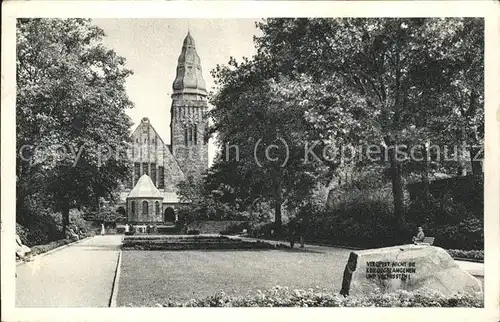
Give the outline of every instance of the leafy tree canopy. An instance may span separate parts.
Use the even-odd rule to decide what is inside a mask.
[[[30,211],[24,206],[34,190],[44,192],[42,197],[58,211],[62,211],[65,225],[70,207],[95,206],[99,197],[112,197],[120,179],[126,174],[127,165],[125,145],[128,141],[131,122],[124,110],[134,107],[125,90],[125,80],[132,72],[125,68],[125,59],[101,45],[105,33],[86,19],[17,19],[17,100],[16,105],[17,143],[17,211],[20,218]]]

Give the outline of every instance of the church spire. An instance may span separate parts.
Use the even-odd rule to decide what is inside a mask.
[[[176,77],[173,83],[173,92],[172,97],[182,96],[185,98],[192,96],[192,99],[198,99],[206,97],[207,94],[205,82],[202,75],[202,71],[200,59],[196,51],[195,42],[189,31],[188,32],[184,40],[181,53],[178,59],[177,72]]]

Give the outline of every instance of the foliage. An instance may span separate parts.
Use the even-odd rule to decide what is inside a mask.
[[[319,289],[297,290],[291,290],[286,287],[275,286],[277,287],[262,291],[258,290],[256,293],[242,297],[235,297],[228,295],[221,291],[214,295],[205,298],[197,299],[193,299],[183,302],[168,301],[160,305],[164,307],[477,307],[479,308],[484,306],[483,293],[474,294],[462,293],[457,293],[449,296],[445,296],[438,292],[424,289],[412,292],[402,290],[385,294],[378,292],[362,296],[354,296],[346,297]]]
[[[20,225],[21,224],[16,223],[16,235],[19,236],[20,240],[21,240],[22,244],[27,245],[29,244],[28,233],[27,229]]]
[[[94,235],[94,231],[90,230],[77,229],[77,224],[71,228],[74,232],[78,231],[78,239],[73,237],[71,238],[60,239],[56,240],[46,243],[39,243],[34,245],[30,247],[31,249],[31,255],[33,256],[45,253],[61,246],[69,244],[78,240],[86,237],[90,237]],[[26,245],[31,245],[34,243],[27,239],[20,236],[22,242]],[[21,231],[22,227],[18,226]]]
[[[411,231],[396,224],[393,219],[391,204],[386,200],[372,200],[368,198],[366,199],[358,199],[357,201],[330,211],[323,211],[312,214],[308,212],[304,217],[309,219],[304,221],[305,226],[304,235],[306,242],[314,242],[334,245],[373,248],[408,243],[411,241]],[[252,233],[253,236],[270,237],[274,237],[271,233],[272,225],[263,225],[254,229]]]
[[[308,242],[314,242],[332,245],[371,248],[390,246],[410,243],[412,238],[416,233],[418,226],[422,226],[426,235],[435,237],[434,245],[447,249],[478,250],[484,249],[484,221],[481,214],[471,212],[464,204],[467,200],[461,201],[450,199],[438,199],[430,198],[428,203],[410,203],[406,222],[403,226],[393,222],[391,196],[390,191],[380,189],[376,191],[364,190],[359,193],[355,190],[350,192],[344,191],[339,192],[342,198],[337,201],[334,208],[326,210],[318,209],[308,206],[298,211],[299,216],[307,219],[304,238]],[[271,223],[266,223],[255,226],[251,233],[252,237],[273,238],[277,237],[271,232],[275,226]]]
[[[157,227],[156,230],[158,234],[180,234],[181,232],[182,227],[178,226],[174,227]]]
[[[20,237],[23,244],[31,247],[35,245],[44,245],[60,239],[62,228],[62,219],[60,213],[53,213],[46,211],[27,218],[27,220],[21,224],[17,223],[16,226],[16,232]],[[94,234],[94,231],[90,223],[82,219],[81,212],[75,210],[71,210],[69,216],[69,229],[81,236],[90,236]]]
[[[241,222],[243,223],[239,223],[230,225],[220,232],[221,235],[229,235],[240,234],[244,231],[242,230],[247,230],[247,232],[251,230],[253,226],[251,222]]]
[[[401,174],[414,160],[396,155],[396,149],[403,144],[410,147],[417,147],[430,140],[435,144],[455,144],[461,140],[444,140],[443,129],[448,132],[448,137],[456,138],[457,127],[465,131],[463,124],[468,124],[476,139],[474,143],[482,143],[481,135],[477,131],[482,125],[483,107],[482,103],[483,21],[479,19],[352,19],[267,19],[257,25],[264,33],[256,41],[259,54],[269,59],[276,72],[304,80],[303,74],[310,75],[316,87],[329,89],[340,94],[329,101],[325,108],[308,110],[313,116],[318,132],[325,135],[330,133],[337,145],[379,145],[382,151],[388,151],[388,173],[392,181],[394,208],[397,219],[404,220],[404,200]],[[426,157],[413,168],[422,173],[424,181],[430,169]],[[450,121],[449,115],[457,115],[462,120],[458,123]],[[348,117],[339,118],[339,113],[346,113]],[[472,73],[470,78],[464,77],[468,72]],[[325,93],[321,98],[332,96]],[[309,106],[305,100],[302,105]]]
[[[18,229],[15,230],[21,232],[20,236],[23,243],[31,247],[34,245],[45,244],[60,238],[61,233],[58,225],[55,219],[51,214],[47,212],[48,213],[40,213],[26,218],[25,222],[17,225]]]
[[[31,253],[33,256],[48,252],[49,251],[54,249],[71,243],[75,241],[75,239],[61,239],[42,245],[38,245],[31,247]]]
[[[132,72],[124,68],[125,59],[101,45],[105,33],[86,19],[17,19],[17,96],[16,100],[17,196],[17,209],[18,220],[23,221],[22,216],[39,215],[30,207],[30,203],[37,203],[61,212],[63,217],[63,232],[69,223],[69,209],[87,206],[95,206],[99,197],[112,197],[121,177],[127,173],[127,163],[123,153],[129,136],[130,120],[124,111],[132,106],[125,92],[125,79]]]
[[[453,258],[460,259],[469,259],[481,261],[484,261],[484,251],[482,250],[469,250],[451,249],[447,249],[447,251]]]
[[[278,232],[281,226],[283,205],[298,205],[310,195],[315,184],[322,179],[320,175],[329,170],[304,154],[304,147],[311,143],[311,151],[319,152],[324,143],[311,137],[314,129],[305,114],[305,109],[298,103],[299,99],[292,87],[301,86],[302,82],[270,75],[268,62],[258,56],[252,60],[246,60],[240,64],[231,59],[228,66],[219,66],[212,72],[219,88],[211,98],[211,102],[215,107],[210,114],[213,120],[212,133],[217,133],[217,138],[221,149],[207,178],[209,184],[216,185],[221,183],[232,188],[234,199],[241,210],[246,210],[258,203],[266,202],[272,204]],[[300,93],[312,98],[314,88],[307,86]],[[288,88],[283,87],[281,82],[289,84]]]
[[[70,239],[61,239],[42,245],[36,245],[32,247],[31,248],[31,253],[33,256],[41,254],[49,251],[61,246],[74,242],[74,240]]]
[[[179,216],[184,224],[187,225],[196,220],[236,220],[238,212],[234,203],[227,202],[232,192],[230,187],[221,184],[215,189],[210,189],[205,177],[198,177],[188,176],[187,179],[178,183],[178,193],[182,201],[190,203],[180,209]]]
[[[458,249],[469,250],[484,249],[484,220],[482,208],[479,212],[473,211],[465,205],[469,200],[454,200],[449,194],[443,198],[439,199],[430,197],[426,202],[415,202],[409,205],[409,221],[413,223],[413,230],[418,226],[422,226],[426,235],[436,237],[435,245],[448,249]]]
[[[266,222],[264,223],[260,223],[253,227],[253,228],[249,233],[250,236],[256,238],[262,238],[273,239],[275,236],[274,232],[275,228],[275,224],[271,222]],[[284,227],[283,226],[283,231],[286,232],[284,231]]]

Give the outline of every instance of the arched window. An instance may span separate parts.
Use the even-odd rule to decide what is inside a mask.
[[[160,205],[158,201],[156,201],[155,204],[155,213],[157,216],[160,215]]]
[[[134,214],[136,213],[136,205],[135,201],[132,201],[131,204],[131,213]]]
[[[142,204],[142,214],[146,214],[147,216],[148,212],[148,203],[147,201],[143,201]]]

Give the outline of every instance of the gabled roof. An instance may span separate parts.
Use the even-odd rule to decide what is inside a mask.
[[[141,120],[141,122],[133,131],[131,135],[131,137],[134,137],[136,133],[137,132],[141,129],[145,128],[143,127],[151,128],[152,130],[160,140],[161,144],[166,145],[163,139],[156,130],[150,122],[149,118],[147,117],[143,117]]]
[[[163,195],[159,191],[154,185],[151,179],[148,175],[144,174],[139,179],[137,183],[130,193],[126,198],[159,198],[163,199]]]

